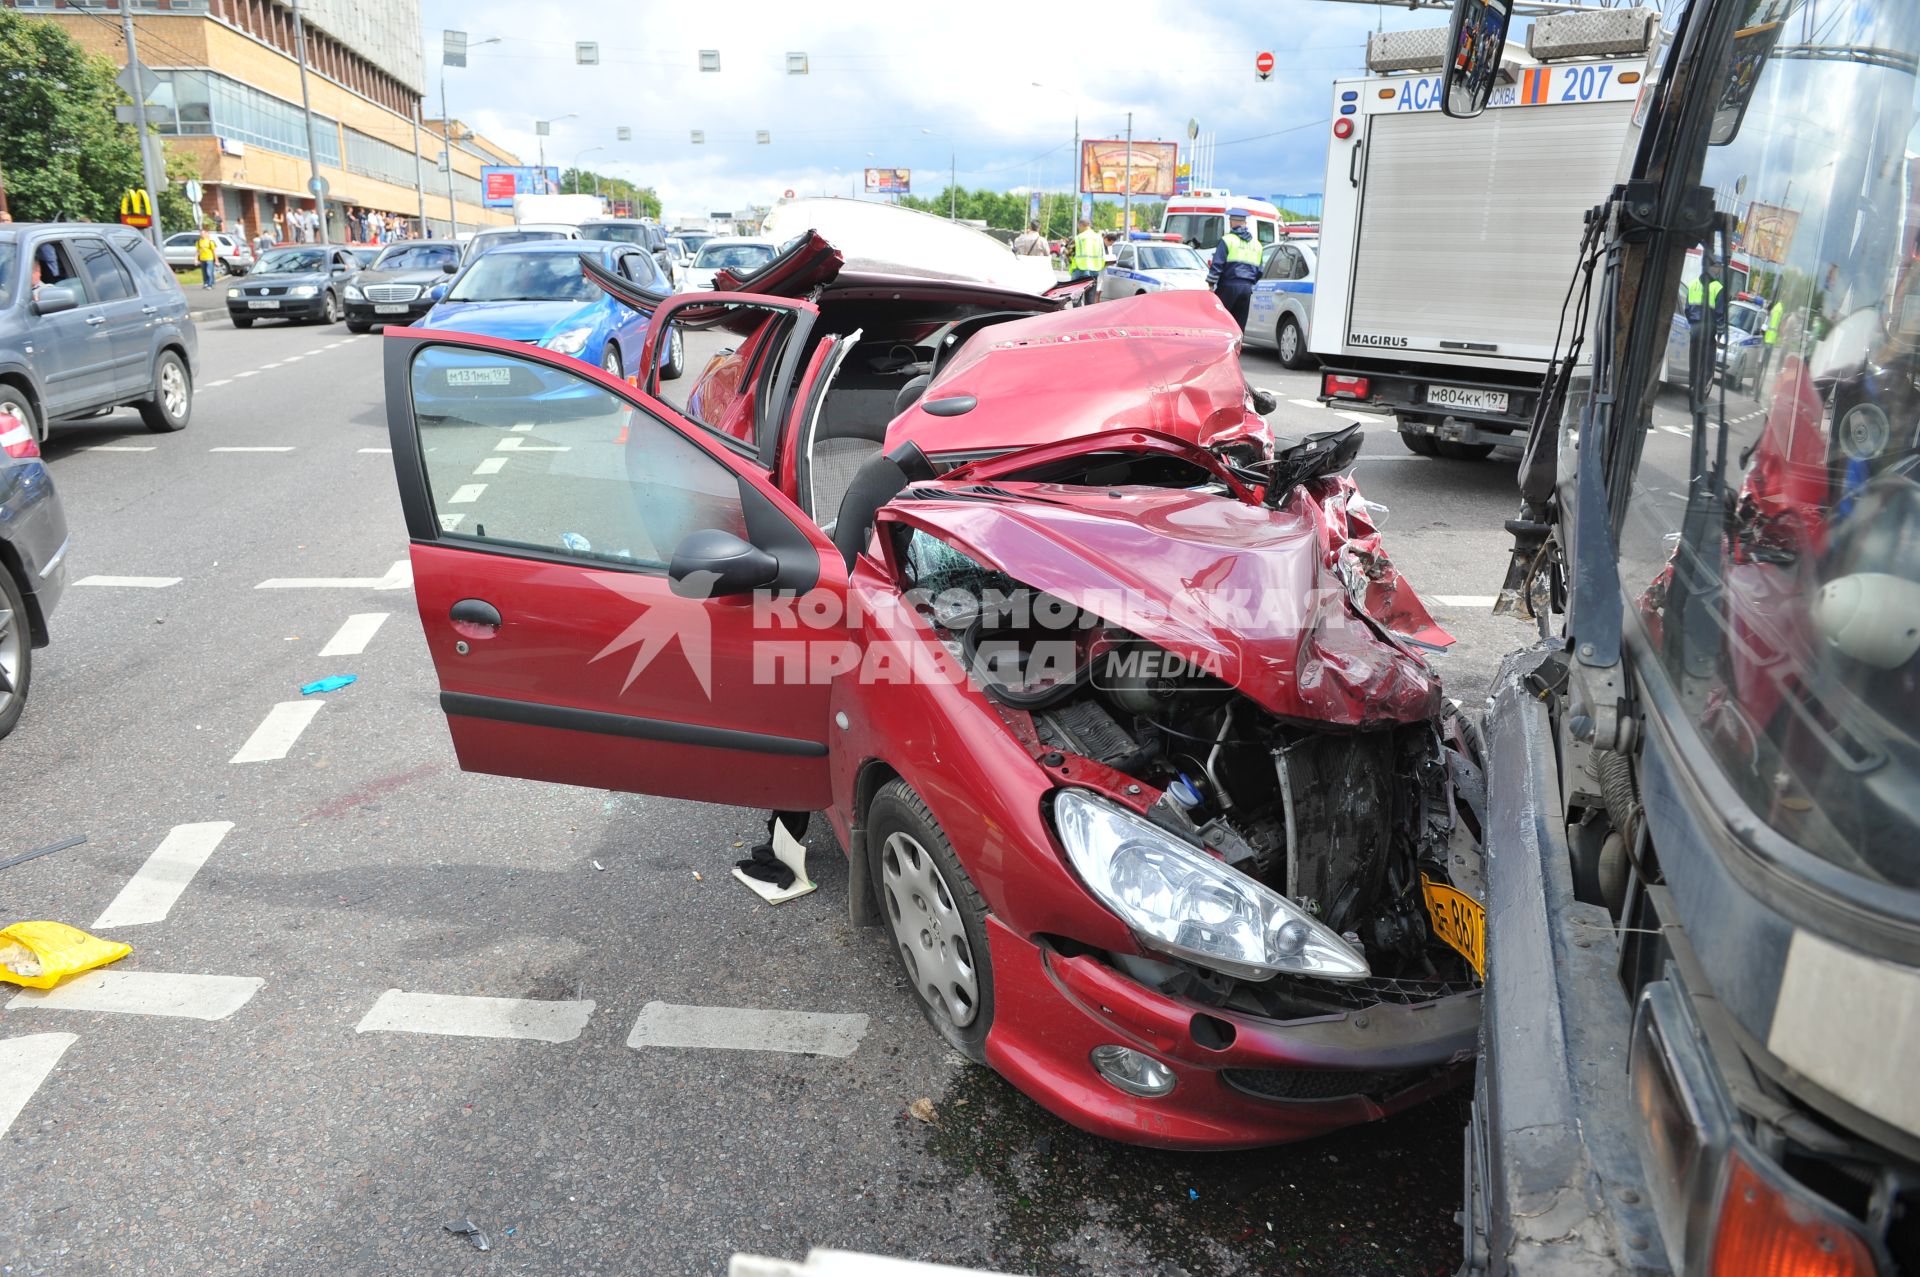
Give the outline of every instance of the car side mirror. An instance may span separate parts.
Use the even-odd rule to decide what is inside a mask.
[[[1456,118],[1475,118],[1486,108],[1500,71],[1511,9],[1510,0],[1455,0],[1446,47],[1450,52],[1443,71],[1442,109],[1446,115]]]
[[[779,574],[779,564],[774,556],[730,533],[714,528],[689,533],[674,550],[668,570],[672,590],[677,596],[696,599],[709,599],[745,593],[773,583]]]
[[[68,311],[80,306],[80,295],[73,287],[62,285],[42,285],[34,293],[32,305],[35,314],[46,315]]]
[[[1278,408],[1278,397],[1272,392],[1262,387],[1252,387],[1251,392],[1251,398],[1257,413],[1263,417],[1268,416]]]
[[[428,295],[429,299],[436,302],[444,299],[448,290],[448,285],[443,283],[432,286],[428,291]]]
[[[443,262],[441,266],[442,272],[449,275],[457,273],[459,266],[457,262]]]

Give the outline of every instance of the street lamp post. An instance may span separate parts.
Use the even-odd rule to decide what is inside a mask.
[[[304,25],[300,9],[300,0],[293,0],[292,5],[297,60],[310,165],[309,188],[314,197],[318,214],[318,233],[321,244],[330,243],[324,186],[319,174],[319,163],[316,144],[316,131],[309,96]]]
[[[447,178],[446,182],[449,207],[450,236],[457,238],[459,231],[455,194],[452,152],[454,142],[452,121],[448,111],[445,74],[448,56],[444,51],[440,76],[441,116],[444,161]],[[502,38],[495,37],[480,41],[467,43],[464,48],[504,42]],[[422,234],[426,233],[423,214]],[[460,65],[465,65],[463,51]]]
[[[544,139],[550,132],[550,125],[569,119],[578,118],[578,113],[568,113],[561,116],[548,119],[535,121],[541,178],[543,188],[545,177],[544,146]]]
[[[944,140],[948,140],[950,149],[950,221],[957,220],[957,166],[955,144],[951,136],[935,133],[931,129],[921,128],[920,133]]]
[[[577,153],[574,174],[574,193],[579,193],[579,182],[581,170],[581,160],[586,154],[607,149],[603,144],[585,148]],[[599,192],[598,185],[598,177],[597,172],[594,176],[596,196]]]

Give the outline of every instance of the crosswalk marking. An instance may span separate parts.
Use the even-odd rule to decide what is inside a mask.
[[[266,982],[262,978],[199,974],[98,970],[77,975],[50,990],[24,989],[6,1004],[9,1010],[31,1009],[123,1013],[217,1021],[225,1019],[243,1007]]]
[[[634,1049],[650,1047],[699,1048],[759,1051],[851,1057],[868,1029],[868,1016],[857,1014],[840,1014],[683,1005],[655,1001],[646,1004],[626,1042]]]
[[[0,1138],[4,1136],[38,1088],[58,1063],[64,1053],[78,1038],[74,1033],[39,1033],[0,1039]]]
[[[411,588],[413,581],[410,560],[400,560],[393,563],[384,577],[357,577],[275,578],[258,583],[255,589],[328,588],[356,588],[382,590],[394,590]]]
[[[183,579],[176,577],[147,577],[92,575],[78,580],[74,584],[82,586],[159,589],[178,584]]]
[[[390,613],[352,613],[319,653],[320,657],[351,656],[362,654]]]
[[[230,820],[176,825],[93,924],[94,930],[152,923],[164,920],[188,885],[234,825]]]
[[[301,734],[325,704],[324,699],[310,698],[301,701],[281,702],[274,706],[242,747],[229,761],[233,764],[251,763],[284,759]]]
[[[537,1000],[480,996],[431,994],[390,989],[383,993],[357,1025],[356,1032],[403,1032],[465,1037],[507,1038],[559,1043],[575,1040],[584,1029],[597,1003],[591,1000]]]

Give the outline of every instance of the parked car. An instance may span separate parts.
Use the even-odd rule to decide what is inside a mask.
[[[710,290],[719,271],[726,270],[738,277],[753,273],[772,261],[779,247],[773,240],[754,237],[716,236],[707,239],[699,248],[679,284],[680,292],[698,292]]]
[[[593,270],[654,318],[653,346],[670,324],[723,331],[739,341],[696,380],[695,408],[717,399],[727,416],[680,411],[649,393],[531,346],[417,330],[387,337],[390,435],[413,556],[416,599],[460,764],[467,770],[794,812],[823,811],[850,858],[850,913],[886,928],[913,998],[942,1039],[1071,1122],[1115,1138],[1174,1148],[1238,1148],[1304,1138],[1397,1111],[1464,1079],[1479,1027],[1478,983],[1445,894],[1480,871],[1470,820],[1456,815],[1474,775],[1439,684],[1415,645],[1448,642],[1389,561],[1345,468],[1360,445],[1356,427],[1272,452],[1237,359],[1240,333],[1214,300],[1188,290],[1090,307],[954,281],[840,271],[840,252],[808,236],[732,291],[652,300]],[[889,424],[837,500],[823,501],[814,477],[871,412]],[[477,493],[461,485],[501,441],[505,411],[537,442]],[[921,353],[941,365],[916,391],[893,380]],[[919,349],[879,359],[917,330]]]
[[[671,232],[672,236],[680,240],[691,257],[697,255],[700,248],[709,240],[717,237],[715,232],[702,230],[682,229]]]
[[[216,232],[213,236],[217,247],[217,260],[226,274],[230,276],[245,275],[253,266],[255,258],[251,245],[243,239]],[[169,235],[163,242],[163,256],[169,267],[180,269],[198,268],[198,231],[188,231]]]
[[[623,243],[595,241],[528,242],[491,250],[473,261],[449,284],[436,289],[441,294],[420,322],[422,328],[485,334],[538,345],[599,366],[618,378],[637,364],[649,327],[648,314],[625,306],[582,276],[582,261],[591,261],[640,289],[666,294],[670,289],[650,253]],[[676,333],[661,353],[663,378],[679,378],[684,366],[683,339]]]
[[[1727,302],[1724,323],[1720,326],[1715,373],[1733,390],[1743,389],[1757,379],[1760,370],[1767,316],[1766,309],[1749,300],[1737,299]],[[1692,325],[1685,287],[1681,287],[1669,327],[1664,366],[1664,380],[1672,386],[1685,387],[1691,385],[1690,348]]]
[[[1151,292],[1207,289],[1207,265],[1193,249],[1177,243],[1121,242],[1113,246],[1113,261],[1099,274],[1095,300],[1108,301]]]
[[[481,255],[503,246],[549,241],[578,239],[582,237],[578,227],[568,224],[527,223],[513,226],[483,227],[465,240],[461,265],[470,263]]]
[[[176,431],[189,424],[198,336],[185,297],[169,267],[143,234],[122,225],[0,223],[0,411],[25,421],[37,440],[45,440],[50,424],[61,419],[101,413],[126,404],[137,407],[146,426],[156,432]]]
[[[1262,275],[1253,288],[1245,339],[1248,345],[1274,348],[1282,365],[1289,369],[1300,369],[1312,363],[1309,346],[1318,245],[1296,241],[1276,243],[1265,250]]]
[[[20,720],[31,688],[34,650],[50,642],[49,618],[65,586],[68,530],[53,480],[42,461],[34,432],[23,418],[0,404],[0,739],[8,735]]]
[[[651,254],[659,265],[670,287],[674,286],[680,267],[679,255],[669,248],[666,234],[657,223],[646,219],[614,218],[596,218],[581,222],[579,228],[583,238],[629,243],[642,248]]]
[[[229,287],[226,298],[229,315],[236,328],[249,328],[257,319],[285,319],[295,322],[335,323],[344,312],[344,286],[368,261],[351,248],[313,244],[274,249],[264,254],[246,282]]]
[[[347,326],[351,332],[364,333],[379,325],[409,323],[423,316],[433,306],[432,289],[448,282],[448,276],[458,271],[462,247],[452,240],[416,240],[395,242],[383,249],[370,265],[348,278],[342,289]]]

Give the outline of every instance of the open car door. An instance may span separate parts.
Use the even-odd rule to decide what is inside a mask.
[[[385,342],[389,429],[411,551],[417,602],[456,751],[464,770],[782,810],[814,810],[828,805],[828,681],[808,678],[813,643],[844,644],[844,631],[794,630],[789,614],[759,605],[771,593],[825,591],[844,604],[846,568],[826,537],[772,483],[753,446],[706,430],[595,367],[517,342],[429,330],[395,329]]]

